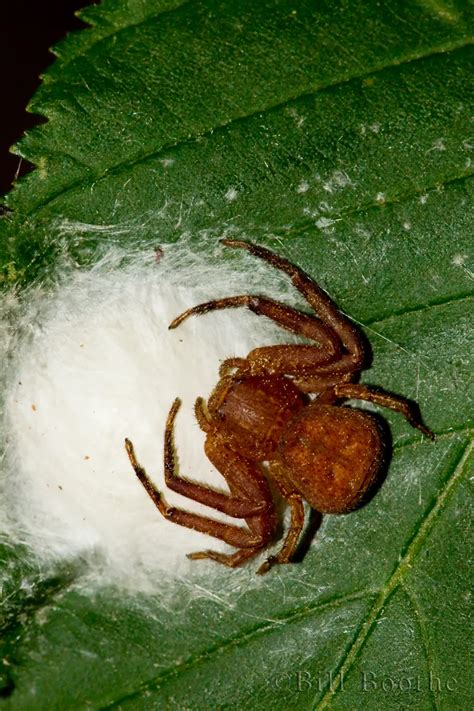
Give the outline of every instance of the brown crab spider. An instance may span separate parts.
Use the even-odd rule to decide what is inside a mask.
[[[169,489],[236,519],[244,519],[245,525],[233,525],[168,505],[137,460],[130,440],[126,440],[127,453],[137,476],[161,514],[170,521],[215,537],[236,548],[236,552],[230,554],[207,550],[188,554],[191,559],[211,559],[230,567],[239,566],[266,548],[276,534],[277,518],[268,478],[272,479],[291,509],[291,524],[279,552],[266,560],[257,572],[264,573],[273,565],[291,562],[304,524],[304,500],[318,512],[336,514],[347,513],[360,505],[376,478],[382,462],[383,436],[377,420],[368,413],[343,405],[349,399],[365,400],[400,413],[426,436],[433,439],[434,435],[421,421],[416,406],[404,398],[355,383],[363,367],[366,355],[363,338],[357,328],[309,276],[285,259],[264,248],[244,241],[225,239],[221,243],[233,249],[243,249],[287,274],[314,312],[306,313],[267,297],[246,294],[213,300],[190,308],[173,320],[169,327],[174,329],[188,317],[220,309],[243,307],[270,319],[283,329],[303,336],[315,344],[275,345],[256,348],[244,358],[228,358],[221,366],[219,380],[207,402],[198,397],[194,407],[199,427],[206,433],[205,454],[227,483],[230,493],[222,493],[206,485],[191,481],[177,474],[173,444],[173,428],[180,401],[175,399],[168,416],[165,431],[164,460],[165,482]]]

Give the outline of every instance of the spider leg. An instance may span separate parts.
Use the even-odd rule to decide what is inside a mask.
[[[168,505],[161,493],[150,480],[144,468],[137,462],[132,443],[126,439],[126,449],[135,472],[155,505],[164,518],[185,527],[216,537],[237,548],[253,548],[262,541],[248,529],[231,525]]]
[[[340,340],[333,330],[320,319],[314,315],[304,313],[296,309],[269,298],[247,294],[217,299],[203,303],[186,310],[172,321],[168,328],[174,329],[190,316],[208,313],[209,311],[231,308],[246,307],[256,314],[265,316],[287,330],[315,341],[320,345],[321,359],[323,363],[330,362],[340,354]],[[235,359],[237,364],[239,359]]]
[[[317,342],[319,346],[298,344],[292,345],[276,345],[257,348],[252,350],[245,359],[239,358],[229,358],[221,364],[220,374],[226,376],[230,370],[235,370],[234,375],[248,374],[252,375],[271,374],[285,375],[310,374],[335,362],[344,367],[344,362],[349,359],[353,371],[355,366],[351,355],[341,355],[341,344],[337,334],[314,315],[304,313],[271,299],[252,295],[240,295],[203,303],[189,309],[179,316],[170,324],[170,328],[174,328],[190,315],[205,313],[212,310],[245,306],[256,314],[266,316],[287,330],[301,335]]]
[[[417,411],[417,407],[405,398],[388,393],[377,391],[363,385],[351,383],[347,383],[334,386],[334,392],[338,398],[353,398],[368,401],[381,406],[386,407],[394,411],[401,413],[412,427],[419,429],[424,435],[433,440],[435,437],[434,433],[422,423],[420,415]]]
[[[198,397],[195,402],[194,410],[195,416],[201,430],[207,433],[211,431],[213,427],[212,426],[211,420],[206,408],[204,398]]]
[[[251,558],[258,554],[266,544],[262,544],[254,548],[241,549],[231,554],[220,553],[220,552],[209,550],[201,551],[188,554],[187,557],[192,560],[210,559],[231,568],[237,567],[241,565]]]
[[[280,464],[273,462],[270,466],[270,472],[282,495],[289,504],[291,509],[291,520],[290,527],[279,553],[269,557],[260,567],[257,572],[259,574],[265,574],[274,564],[285,564],[290,562],[295,552],[304,524],[304,514],[303,497],[295,491],[287,479]]]
[[[289,275],[295,285],[318,315],[307,314],[268,298],[252,295],[242,295],[214,300],[200,304],[187,310],[173,320],[169,328],[174,328],[191,315],[201,314],[214,310],[227,308],[246,307],[258,315],[267,316],[285,329],[316,341],[319,345],[318,349],[304,345],[269,346],[255,349],[244,359],[231,358],[221,365],[221,375],[227,375],[230,369],[236,369],[235,375],[248,374],[255,375],[268,374],[301,376],[304,380],[312,375],[316,375],[315,386],[303,385],[299,388],[305,392],[317,392],[322,389],[320,380],[333,376],[335,381],[352,379],[362,369],[365,356],[364,342],[359,330],[337,307],[326,293],[304,272],[283,258],[262,247],[238,240],[220,240],[228,247],[245,249],[255,256],[264,260]]]
[[[328,405],[338,400],[333,389],[335,385],[350,382],[360,372],[350,363],[343,358],[331,367],[320,367],[316,373],[300,378],[295,378],[293,381],[300,391],[306,393],[322,393],[318,398],[319,403],[323,402],[322,397]]]
[[[250,469],[247,460],[230,451],[226,455],[232,457],[232,466],[229,472],[219,457],[213,457],[212,437],[207,439],[205,446],[205,451],[211,461],[216,460],[216,466],[220,471],[224,467],[223,477],[231,483],[235,491],[230,494],[225,494],[206,485],[198,484],[178,475],[176,471],[175,453],[173,443],[173,427],[175,418],[180,405],[180,400],[176,398],[171,408],[167,420],[165,432],[164,459],[164,474],[165,482],[168,488],[184,496],[236,518],[243,518],[252,517],[268,510],[272,507],[273,503],[266,491],[262,492],[258,491],[252,492],[252,486],[247,486],[249,491],[256,494],[255,498],[236,495],[236,480],[244,479],[251,482],[255,475]]]
[[[359,329],[353,325],[349,319],[344,315],[321,287],[303,271],[285,259],[262,247],[240,240],[222,239],[221,243],[231,248],[244,249],[254,256],[264,260],[277,269],[287,274],[291,279],[293,283],[326,325],[338,335],[344,347],[351,356],[353,364],[360,370],[363,365],[365,354],[364,344]]]
[[[294,345],[283,345],[265,346],[253,349],[247,356],[247,368],[240,369],[235,373],[237,377],[242,374],[261,375],[268,374],[294,376],[295,384],[303,392],[319,392],[327,387],[327,382],[331,383],[343,382],[354,379],[360,372],[360,366],[355,364],[351,354],[345,354],[330,360],[334,362],[324,362],[324,354],[313,346],[296,344]]]
[[[180,404],[177,398],[172,405],[166,424],[164,454],[165,481],[169,488],[185,496],[233,517],[246,519],[247,528],[231,525],[168,505],[161,493],[150,480],[144,468],[138,463],[131,440],[125,439],[126,450],[135,473],[157,508],[165,518],[181,525],[215,537],[237,548],[250,549],[260,548],[267,544],[274,532],[276,524],[273,502],[268,484],[262,473],[250,462],[226,447],[219,437],[207,436],[205,450],[210,460],[223,475],[232,493],[224,494],[204,485],[187,480],[176,474],[172,431],[174,420]]]

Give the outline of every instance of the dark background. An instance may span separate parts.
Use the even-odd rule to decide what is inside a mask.
[[[27,129],[41,122],[42,119],[26,112],[26,106],[40,83],[39,76],[55,59],[49,48],[71,31],[80,29],[87,26],[73,14],[80,8],[90,4],[92,0],[47,0],[42,2],[35,0],[9,0],[0,12],[0,64],[2,76],[1,84],[2,106],[0,112],[0,195],[8,191],[18,171],[20,176],[32,168],[25,160],[20,167],[20,159],[9,152],[9,147],[18,140]]]

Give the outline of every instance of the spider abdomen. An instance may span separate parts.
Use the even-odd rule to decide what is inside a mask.
[[[357,410],[327,405],[320,405],[316,402],[297,414],[282,437],[279,448],[280,458],[292,483],[313,508],[322,513],[346,513],[357,507],[373,483],[381,464],[383,450],[381,434],[376,420],[368,414]]]

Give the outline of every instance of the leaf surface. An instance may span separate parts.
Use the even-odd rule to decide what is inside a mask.
[[[26,136],[15,150],[37,167],[5,198],[9,211],[0,221],[3,282],[21,289],[38,278],[53,280],[58,261],[66,252],[81,265],[93,265],[111,243],[142,249],[190,234],[197,249],[213,254],[218,237],[241,234],[289,257],[322,284],[346,313],[363,326],[373,348],[373,364],[362,380],[417,400],[438,441],[426,442],[395,415],[388,414],[393,440],[393,456],[386,479],[368,505],[346,517],[326,517],[303,561],[257,578],[251,565],[237,572],[199,567],[169,594],[131,597],[107,588],[93,597],[79,593],[72,583],[77,570],[37,570],[21,548],[6,542],[2,549],[3,697],[5,708],[323,709],[468,708],[470,696],[466,628],[471,587],[466,562],[469,556],[470,378],[469,317],[473,281],[468,259],[472,220],[470,81],[472,66],[468,3],[423,1],[410,3],[234,1],[163,2],[109,0],[82,13],[94,27],[66,38],[30,107],[49,120]]]

